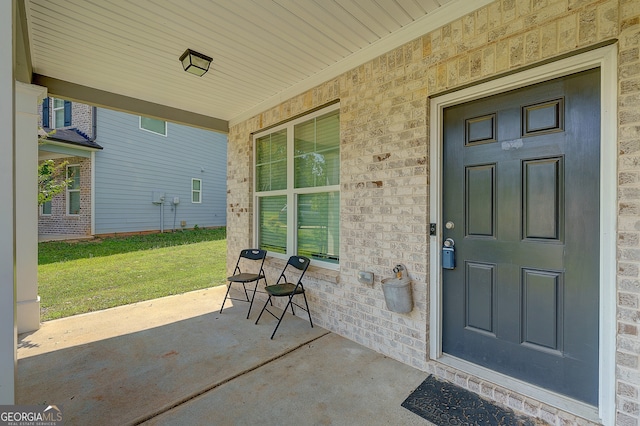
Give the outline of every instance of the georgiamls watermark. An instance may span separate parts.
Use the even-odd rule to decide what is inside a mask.
[[[0,426],[63,426],[63,414],[61,406],[53,405],[0,405]]]

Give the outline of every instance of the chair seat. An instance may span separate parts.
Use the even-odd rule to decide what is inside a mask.
[[[257,281],[259,279],[263,279],[264,277],[263,275],[251,273],[241,273],[227,278],[227,281],[242,283],[248,283],[253,281]]]
[[[300,294],[304,292],[304,289],[299,286],[296,290],[296,285],[291,283],[281,283],[283,284],[278,284],[264,287],[268,294],[277,297],[284,296],[288,296],[292,294]]]
[[[275,285],[265,285],[265,291],[269,296],[256,320],[256,325],[265,311],[278,320],[275,328],[271,336],[273,338],[288,308],[291,307],[291,313],[295,316],[294,305],[307,312],[311,328],[313,325],[311,315],[302,280],[310,263],[310,259],[304,256],[291,256],[284,267]],[[266,308],[272,300],[272,297],[284,297],[288,297],[288,301],[281,313],[277,314]],[[299,275],[296,284],[289,283],[285,274],[291,271],[290,267],[299,271],[293,275]],[[304,299],[304,306],[293,301],[295,295],[301,295]]]

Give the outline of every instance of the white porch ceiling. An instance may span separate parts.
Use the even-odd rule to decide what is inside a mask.
[[[25,0],[31,58],[33,73],[104,91],[228,121],[232,123],[248,118],[285,99],[359,65],[486,4],[488,0],[159,0]],[[187,47],[214,58],[210,71],[201,78],[182,71],[178,58]]]

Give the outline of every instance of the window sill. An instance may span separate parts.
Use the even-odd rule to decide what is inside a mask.
[[[313,260],[307,271],[306,275],[322,281],[338,284],[340,281],[340,271],[327,268],[320,266],[314,265]],[[272,256],[268,256],[264,264],[268,266],[281,271],[284,267],[288,258],[286,259]]]

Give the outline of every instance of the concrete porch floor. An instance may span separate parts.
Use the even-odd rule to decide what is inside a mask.
[[[287,315],[273,340],[268,339],[277,320],[265,313],[258,325],[254,325],[261,303],[254,306],[250,320],[245,318],[248,305],[244,303],[226,304],[223,313],[219,313],[225,287],[217,287],[47,322],[37,331],[20,335],[18,341],[18,368],[16,404],[56,404],[62,406],[66,425],[96,424],[111,425],[139,424],[160,425],[360,425],[429,425],[427,421],[401,407],[402,401],[426,378],[427,374],[370,350],[317,326],[312,329],[307,321]]]

